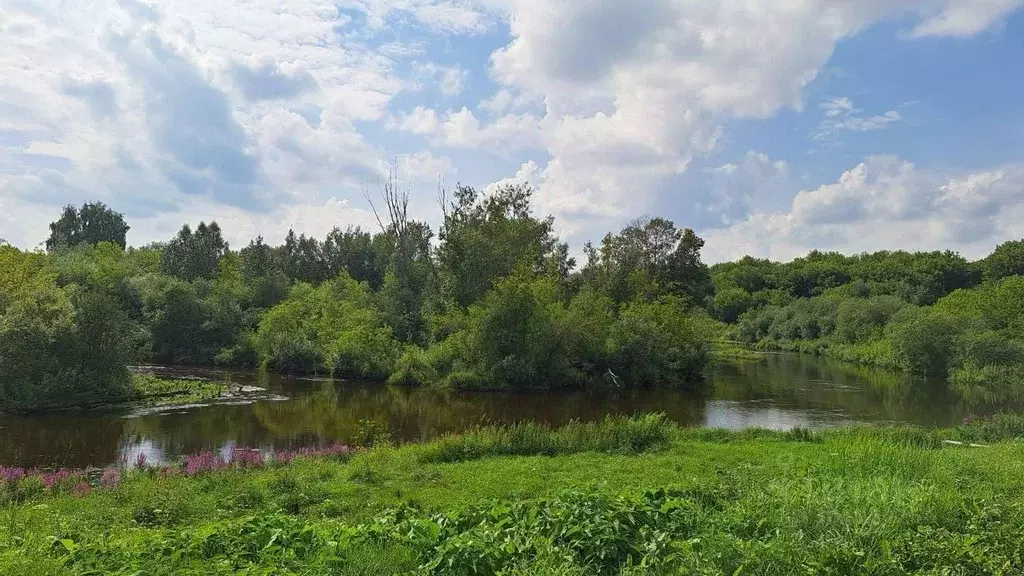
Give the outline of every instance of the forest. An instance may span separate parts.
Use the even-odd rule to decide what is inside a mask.
[[[489,193],[461,185],[439,195],[444,217],[436,233],[425,223],[408,218],[408,195],[390,180],[380,190],[377,230],[338,227],[321,239],[290,231],[280,246],[257,238],[241,248],[229,246],[216,222],[185,225],[169,241],[138,247],[127,246],[128,222],[101,202],[67,207],[51,225],[44,251],[26,251],[0,244],[0,410],[40,410],[98,405],[123,400],[131,395],[131,366],[141,364],[220,365],[351,379],[387,380],[391,384],[485,390],[577,388],[591,386],[698,386],[715,343],[734,341],[762,349],[808,352],[895,369],[919,376],[923,385],[951,386],[971,403],[1004,404],[1024,397],[1024,241],[1007,241],[981,260],[971,262],[953,252],[882,252],[849,256],[816,251],[787,263],[751,258],[708,266],[701,261],[702,238],[662,217],[644,218],[583,247],[579,263],[554,231],[554,220],[534,215],[529,185],[507,185]]]
[[[0,410],[41,410],[113,403],[131,396],[130,366],[140,364],[215,365],[262,368],[279,373],[385,380],[396,384],[475,389],[565,388],[598,385],[629,386],[692,386],[699,382],[709,351],[707,331],[713,324],[701,305],[713,292],[708,269],[700,260],[701,239],[662,218],[644,220],[606,237],[599,247],[586,246],[587,262],[580,268],[553,231],[553,220],[532,214],[530,187],[512,184],[487,195],[462,185],[443,196],[444,220],[436,236],[427,224],[407,218],[408,195],[389,183],[381,191],[378,231],[336,227],[323,240],[290,231],[281,246],[272,246],[259,237],[237,250],[229,246],[216,222],[185,225],[168,242],[128,248],[124,216],[99,203],[70,206],[51,225],[45,253],[0,245]]]

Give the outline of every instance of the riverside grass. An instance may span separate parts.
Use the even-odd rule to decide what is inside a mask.
[[[40,496],[0,508],[0,574],[506,574],[510,575],[657,574],[1024,574],[1024,442],[1024,417],[1005,416],[940,431],[912,427],[854,428],[820,432],[729,431],[679,428],[654,414],[551,429],[535,424],[480,429],[420,445],[372,447],[346,461],[298,459],[285,466],[162,478],[142,472],[127,473],[116,489],[97,489],[86,495]],[[986,447],[949,446],[944,440],[983,443]]]

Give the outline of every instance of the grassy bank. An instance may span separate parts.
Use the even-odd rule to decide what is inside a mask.
[[[729,574],[1017,574],[1024,570],[1024,479],[1019,472],[1024,453],[1024,418],[1006,417],[939,432],[913,428],[849,429],[818,433],[679,429],[659,418],[648,416],[552,430],[533,425],[481,430],[424,444],[399,447],[380,446],[341,458],[301,458],[251,469],[232,467],[203,473],[128,471],[118,483],[72,493],[38,493],[0,509],[0,574],[8,574]],[[987,447],[946,444],[948,439]]]

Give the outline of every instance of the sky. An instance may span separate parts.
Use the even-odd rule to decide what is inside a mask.
[[[183,223],[216,220],[233,246],[241,247],[258,235],[278,244],[289,228],[321,237],[335,226],[377,227],[368,201],[393,163],[409,191],[411,217],[439,224],[438,188],[460,182],[484,190],[519,180],[533,185],[536,213],[555,217],[557,231],[576,250],[639,217],[658,214],[706,239],[704,261],[714,262],[750,255],[786,260],[816,249],[854,253],[884,249],[954,250],[974,259],[1001,242],[1024,234],[1024,0],[644,0],[107,0],[0,0],[0,238],[25,249],[40,247],[63,205],[100,200],[127,217],[131,245],[170,239]]]

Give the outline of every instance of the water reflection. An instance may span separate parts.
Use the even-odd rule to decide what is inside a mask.
[[[0,417],[0,464],[31,466],[71,466],[102,465],[124,459],[131,461],[142,451],[152,463],[205,449],[230,450],[230,446],[254,446],[266,449],[282,449],[322,443],[351,441],[360,431],[360,421],[372,420],[388,428],[397,441],[418,441],[483,423],[507,423],[527,419],[559,424],[574,419],[594,420],[610,413],[663,412],[676,422],[690,426],[791,428],[797,426],[820,428],[869,421],[893,421],[942,426],[959,420],[965,411],[951,398],[923,391],[932,388],[891,373],[820,358],[773,354],[760,361],[723,361],[709,369],[707,390],[697,394],[671,390],[634,390],[606,389],[567,393],[467,393],[395,388],[373,383],[294,379],[247,373],[173,370],[174,375],[204,375],[260,387],[287,400],[262,399],[251,403],[217,405],[152,413]]]

